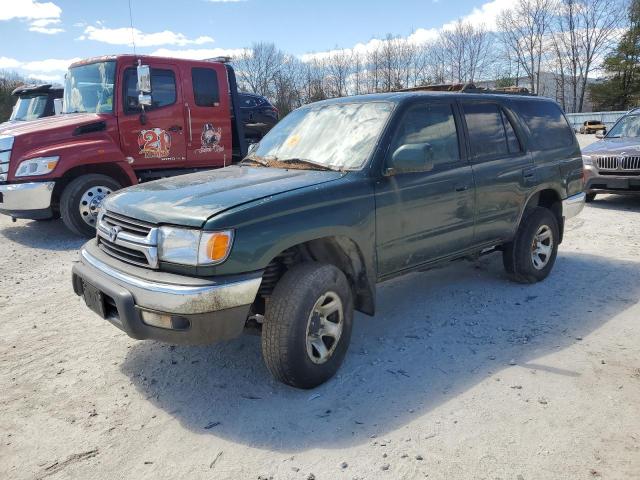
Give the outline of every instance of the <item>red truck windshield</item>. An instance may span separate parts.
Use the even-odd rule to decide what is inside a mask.
[[[114,84],[116,65],[116,61],[106,61],[82,65],[70,68],[66,76],[64,91],[64,108],[63,113],[113,113],[113,106]]]

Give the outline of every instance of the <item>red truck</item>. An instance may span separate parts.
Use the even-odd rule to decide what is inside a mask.
[[[224,61],[198,61],[146,56],[118,55],[87,59],[71,65],[65,79],[63,114],[20,124],[10,124],[0,130],[0,212],[15,218],[42,220],[61,216],[66,226],[77,235],[94,236],[98,210],[105,196],[118,189],[149,180],[227,165],[247,154],[234,69]]]

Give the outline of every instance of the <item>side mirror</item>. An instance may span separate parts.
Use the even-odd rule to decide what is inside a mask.
[[[55,98],[53,101],[54,110],[54,114],[56,115],[60,115],[62,113],[63,109],[63,100],[60,98]]]
[[[607,132],[598,131],[595,136],[597,137],[595,138],[601,139],[605,137],[606,133]]]
[[[417,144],[405,144],[398,148],[392,155],[384,175],[389,176],[402,173],[417,172],[427,172],[432,170],[434,166],[433,150],[431,144],[427,143],[421,143]]]
[[[138,91],[142,94],[151,94],[151,78],[150,69],[148,65],[137,65],[137,85]]]

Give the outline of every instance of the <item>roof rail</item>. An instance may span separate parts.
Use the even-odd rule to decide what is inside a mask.
[[[530,93],[528,88],[516,86],[502,87],[491,89],[484,87],[478,87],[473,83],[453,83],[449,84],[438,84],[418,86],[414,87],[396,90],[399,92],[424,91],[436,91],[449,92],[472,93],[501,94],[521,95],[538,96],[535,94]]]

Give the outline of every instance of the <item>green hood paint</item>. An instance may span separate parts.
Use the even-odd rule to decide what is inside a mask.
[[[156,224],[169,224],[200,228],[210,218],[224,211],[243,204],[291,191],[332,181],[343,177],[345,173],[329,171],[281,169],[261,167],[231,166],[226,168],[163,179],[131,187],[112,194],[105,203],[106,209],[123,215]]]

